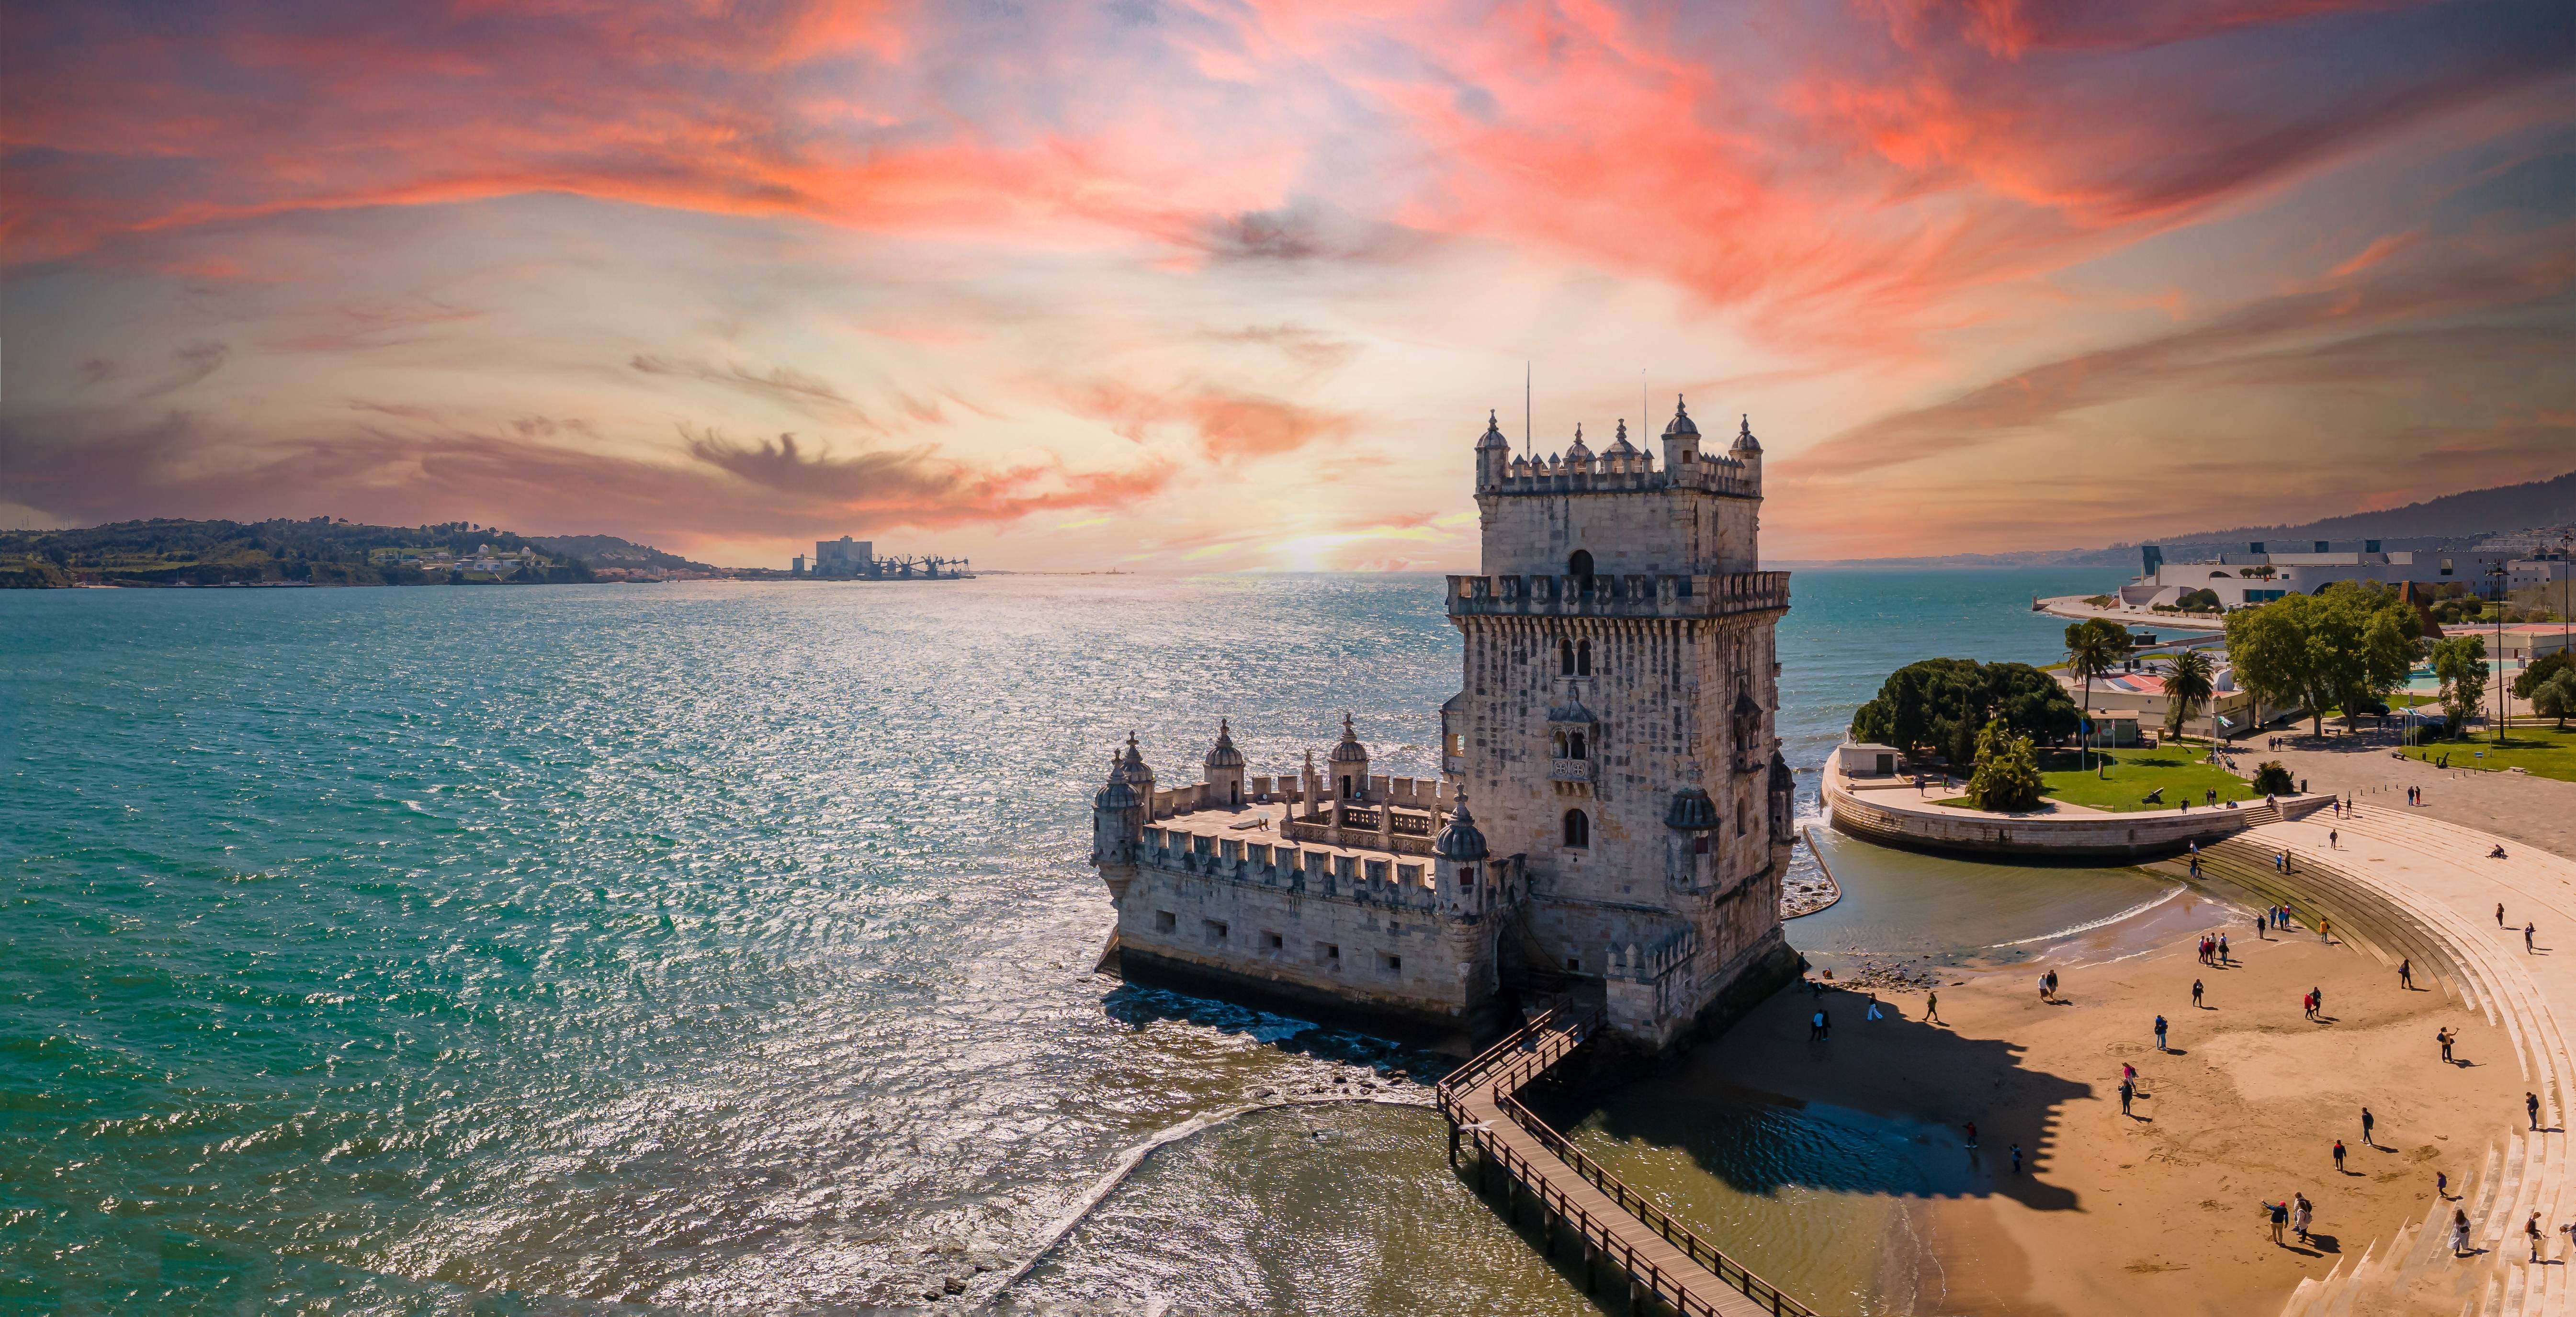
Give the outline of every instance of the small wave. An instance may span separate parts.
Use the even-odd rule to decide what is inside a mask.
[[[2017,946],[2066,938],[2112,925],[2137,916],[2168,902],[2188,890],[2187,885],[2176,885],[2154,898],[2103,918],[2033,937],[1992,944],[1993,948]]]

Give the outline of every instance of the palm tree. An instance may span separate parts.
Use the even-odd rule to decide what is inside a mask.
[[[2069,667],[2083,682],[2083,703],[2079,711],[2087,729],[2081,763],[2089,769],[2089,727],[2092,720],[2090,689],[2093,679],[2108,674],[2129,649],[2129,637],[2125,626],[2102,619],[2091,619],[2068,626],[2065,632],[2066,651]]]
[[[2206,650],[2186,647],[2175,654],[2164,677],[2165,691],[2171,703],[2170,714],[2175,735],[2180,736],[2184,726],[2194,711],[2211,704],[2214,698],[2214,663]],[[2216,739],[2214,725],[2210,734],[2214,744]]]

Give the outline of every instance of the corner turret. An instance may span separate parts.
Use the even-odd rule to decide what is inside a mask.
[[[1758,494],[1760,486],[1762,462],[1762,448],[1750,431],[1749,414],[1743,417],[1740,430],[1728,455],[1743,466],[1746,480]]]
[[[1205,798],[1208,803],[1226,808],[1239,808],[1244,802],[1246,759],[1231,740],[1229,723],[1221,718],[1219,735],[1204,761]]]
[[[1479,490],[1499,487],[1508,474],[1511,458],[1509,442],[1500,430],[1494,412],[1489,410],[1488,427],[1475,444],[1476,464],[1476,486]]]
[[[1369,752],[1356,736],[1351,716],[1346,712],[1342,737],[1329,754],[1330,771],[1333,780],[1327,787],[1327,793],[1343,800],[1366,800],[1369,789]]]
[[[1700,435],[1693,420],[1688,416],[1684,400],[1677,394],[1676,413],[1663,432],[1662,440],[1666,471],[1677,474],[1689,470],[1699,459]]]

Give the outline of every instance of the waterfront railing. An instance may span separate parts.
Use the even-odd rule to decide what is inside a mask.
[[[1622,1223],[1602,1221],[1555,1183],[1553,1174],[1474,1121],[1463,1095],[1490,1089],[1497,1108],[1551,1154],[1556,1164],[1570,1170],[1614,1202],[1632,1224],[1644,1226],[1720,1282],[1779,1317],[1815,1317],[1814,1312],[1746,1268],[1590,1157],[1520,1102],[1517,1094],[1592,1036],[1604,1019],[1600,1007],[1579,1011],[1563,1003],[1550,1006],[1521,1029],[1461,1066],[1437,1087],[1435,1100],[1454,1129],[1469,1129],[1478,1152],[1541,1199],[1542,1208],[1573,1225],[1584,1242],[1618,1264],[1649,1293],[1685,1317],[1725,1317],[1688,1282],[1639,1252]]]

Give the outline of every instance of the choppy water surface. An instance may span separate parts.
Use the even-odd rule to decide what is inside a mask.
[[[1091,978],[1109,907],[1084,865],[1088,798],[1113,743],[1133,725],[1162,774],[1188,778],[1220,712],[1260,772],[1326,743],[1348,707],[1391,772],[1429,774],[1435,708],[1456,686],[1457,646],[1432,579],[1007,578],[917,585],[0,594],[0,1296],[28,1310],[586,1311],[606,1302],[692,1310],[914,1303],[955,1277],[981,1296],[1139,1140],[1252,1093],[1414,1065],[1383,1042]],[[1345,1311],[1422,1311],[1367,1260],[1401,1255],[1512,1311],[1580,1310],[1579,1298],[1448,1181],[1427,1114],[1370,1107],[1255,1117],[1162,1149],[1014,1293],[1026,1302],[1285,1310],[1299,1276]],[[1894,663],[1936,652],[2042,658],[2055,629],[2005,605],[2063,587],[2040,572],[1981,579],[1983,618],[1888,597],[1880,580],[1806,573],[1783,645],[1792,753],[1806,766]],[[1875,895],[1809,921],[1826,941],[1901,922],[1870,913]],[[1904,610],[1945,633],[1912,643]]]

